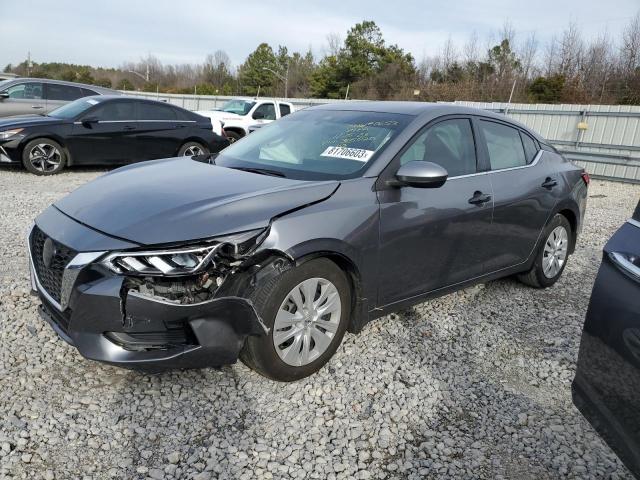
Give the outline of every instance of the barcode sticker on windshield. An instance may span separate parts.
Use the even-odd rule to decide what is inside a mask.
[[[370,150],[361,149],[344,147],[330,146],[320,156],[339,158],[354,160],[364,162],[368,161],[369,159],[375,152]]]

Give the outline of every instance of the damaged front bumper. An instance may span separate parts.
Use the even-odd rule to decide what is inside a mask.
[[[110,271],[97,261],[108,251],[127,248],[122,242],[103,235],[70,219],[54,209],[48,209],[38,220],[29,237],[29,255],[33,289],[41,299],[40,313],[61,337],[76,348],[85,358],[125,367],[147,369],[172,368],[195,368],[226,365],[236,362],[247,336],[264,336],[268,331],[249,299],[241,295],[242,289],[220,289],[219,295],[204,301],[185,304],[130,289],[127,277]],[[87,247],[106,247],[115,242],[119,244],[93,252],[86,252]],[[64,229],[51,229],[54,223],[63,224]],[[58,238],[53,237],[52,231],[62,232]],[[79,259],[92,259],[83,264]]]

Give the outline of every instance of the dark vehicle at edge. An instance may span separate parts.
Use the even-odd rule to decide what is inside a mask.
[[[132,97],[103,95],[82,98],[67,104],[43,116],[17,116],[0,119],[0,163],[22,164],[31,174],[50,175],[60,172],[65,166],[82,165],[120,165],[134,162],[180,156],[190,156],[218,152],[229,144],[227,139],[214,133],[209,119],[170,104]]]
[[[605,245],[601,264],[594,284],[582,334],[576,374],[572,387],[574,404],[634,475],[640,478],[640,227],[640,201],[631,219],[622,226]]]
[[[539,288],[552,286],[561,275],[581,229],[586,204],[588,176],[526,127],[496,114],[462,107],[408,102],[347,102],[304,109],[262,128],[216,155],[160,161],[121,168],[90,182],[48,208],[37,219],[29,237],[32,286],[42,300],[41,314],[60,335],[88,358],[127,367],[150,368],[219,366],[241,360],[262,374],[278,380],[296,380],[319,370],[337,350],[345,331],[358,332],[369,321],[396,310],[480,282],[517,274],[523,282]]]

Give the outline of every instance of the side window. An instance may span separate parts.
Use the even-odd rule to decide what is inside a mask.
[[[291,110],[289,105],[283,104],[279,104],[280,116],[282,117],[287,115],[291,113]]]
[[[177,120],[177,116],[174,108],[161,104],[142,102],[139,105],[139,114],[138,118],[141,120],[170,121]]]
[[[38,82],[30,82],[9,86],[5,91],[9,94],[9,98],[16,99],[43,99],[43,84]]]
[[[135,121],[135,110],[134,112],[135,102],[130,101],[126,102],[120,101],[110,101],[112,102],[107,102],[96,108],[89,116],[96,116],[101,121]]]
[[[413,140],[409,147],[402,155],[400,159],[401,164],[416,160],[433,162],[440,165],[446,169],[450,177],[476,173],[476,160],[474,140],[470,121],[466,119],[452,119],[440,122],[430,127]]]
[[[85,96],[91,96],[98,95],[98,93],[92,90],[84,88],[81,88],[83,98]]]
[[[508,126],[494,122],[481,120],[479,123],[485,138],[492,170],[497,170],[514,167],[525,166],[526,162],[523,145],[518,130]]]
[[[273,103],[266,103],[257,107],[253,115],[254,120],[255,119],[261,116],[260,115],[256,116],[256,114],[261,113],[264,115],[260,119],[269,120],[275,120],[276,116],[275,107]]]
[[[528,164],[532,162],[536,155],[539,149],[536,142],[527,134],[520,132],[520,134],[524,148],[526,160]]]
[[[48,100],[71,101],[75,100],[82,97],[82,92],[80,88],[71,86],[55,84],[46,84],[46,97]]]

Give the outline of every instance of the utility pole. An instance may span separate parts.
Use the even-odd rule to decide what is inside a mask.
[[[267,67],[263,67],[263,70],[271,72],[274,75],[285,83],[285,93],[284,98],[288,98],[288,85],[289,67],[289,63],[287,63],[287,67],[286,74],[287,75],[283,76],[277,72]]]
[[[30,51],[28,52],[27,67],[27,77],[30,77],[31,75],[32,63],[31,58]]]

